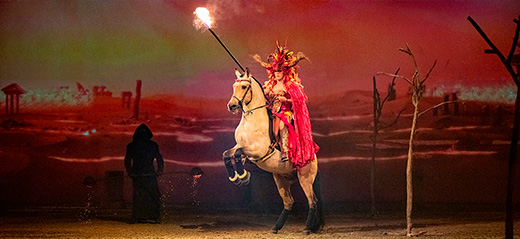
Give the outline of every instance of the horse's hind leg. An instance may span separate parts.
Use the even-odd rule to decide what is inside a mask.
[[[292,208],[294,201],[290,189],[291,185],[295,180],[282,175],[273,173],[273,176],[278,189],[278,191],[283,201],[284,207],[275,225],[272,229],[272,233],[276,233],[282,228],[286,221],[289,213]]]
[[[298,178],[301,186],[307,198],[309,206],[309,211],[306,224],[304,231],[305,234],[309,234],[311,232],[318,232],[320,228],[321,222],[321,216],[317,210],[317,205],[318,201],[313,188],[314,181],[316,177],[317,173],[317,161],[316,159],[310,163],[302,168],[298,170]]]

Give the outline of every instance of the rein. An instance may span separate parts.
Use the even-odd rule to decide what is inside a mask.
[[[250,83],[249,84],[244,94],[240,100],[237,96],[233,96],[233,98],[237,99],[238,102],[244,116],[246,116],[253,113],[253,111],[267,106],[267,104],[266,104],[259,106],[247,111],[244,111],[243,107],[243,103],[245,98],[246,97],[248,92],[251,92],[251,100],[245,104],[246,106],[252,101],[253,97],[253,92],[251,86],[251,80],[249,79],[244,80],[240,79],[241,80],[236,80],[236,82],[246,81]]]

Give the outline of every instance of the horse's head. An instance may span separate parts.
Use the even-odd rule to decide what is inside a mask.
[[[233,94],[231,98],[228,103],[228,110],[234,114],[238,112],[239,110],[243,110],[244,105],[248,105],[252,101],[252,97],[251,80],[252,80],[249,68],[246,68],[245,74],[241,74],[236,68],[235,73],[237,78],[233,86]]]

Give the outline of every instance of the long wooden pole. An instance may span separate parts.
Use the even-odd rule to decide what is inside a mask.
[[[211,28],[208,27],[207,29],[208,29],[220,44],[225,50],[228,54],[234,61],[237,65],[242,71],[245,71],[241,64],[238,61],[234,56],[228,49],[225,45],[220,39],[214,32]]]

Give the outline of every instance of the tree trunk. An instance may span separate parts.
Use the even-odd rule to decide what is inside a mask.
[[[141,95],[141,90],[142,82],[141,80],[137,80],[136,85],[136,97],[134,103],[134,110],[132,118],[137,119],[139,119],[139,107]]]
[[[377,138],[379,124],[378,115],[378,101],[379,97],[377,96],[378,92],[377,91],[375,77],[373,79],[373,93],[374,103],[373,116],[374,120],[373,143],[372,141],[373,151],[371,165],[370,183],[371,203],[372,201],[371,208],[371,216],[375,216],[378,214],[375,205],[375,173],[376,175],[375,168],[375,163]]]
[[[377,216],[378,213],[377,212],[375,202],[375,178],[376,178],[375,174],[376,174],[375,170],[376,166],[375,162],[376,152],[376,146],[377,134],[378,133],[374,132],[373,139],[373,152],[371,166],[371,172],[370,176],[371,182],[370,186],[371,200],[371,215],[373,216]]]
[[[406,209],[407,229],[407,236],[412,236],[412,217],[413,195],[412,173],[413,153],[413,143],[418,116],[419,111],[418,108],[418,104],[419,104],[418,100],[412,99],[413,103],[414,107],[414,111],[413,118],[410,135],[408,155],[407,166],[406,170],[407,192],[407,205]]]
[[[520,114],[519,110],[520,104],[520,91],[518,89],[515,103],[514,120],[513,130],[511,144],[509,160],[508,174],[507,183],[506,214],[506,239],[513,239],[513,230],[514,226],[513,213],[513,202],[514,180],[514,175],[517,158],[518,143],[519,137],[519,128]]]

